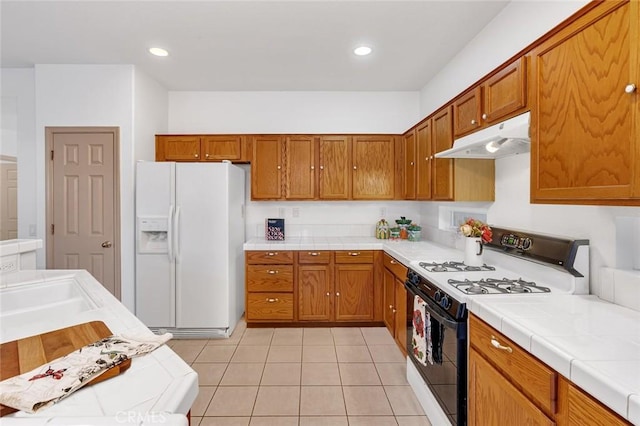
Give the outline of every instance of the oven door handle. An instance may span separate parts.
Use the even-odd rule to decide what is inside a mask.
[[[427,309],[430,316],[432,316],[438,321],[446,325],[450,328],[454,328],[455,329],[458,325],[458,323],[452,320],[445,318],[440,314],[437,311],[435,307],[436,305],[428,299],[420,296],[427,306],[424,307]],[[415,296],[418,295],[413,286],[405,284],[405,286],[410,293]]]

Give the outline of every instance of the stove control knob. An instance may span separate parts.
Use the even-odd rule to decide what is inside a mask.
[[[436,290],[433,296],[434,300],[438,303],[440,303],[442,296],[440,290]]]
[[[522,248],[523,250],[527,250],[531,248],[532,242],[533,241],[529,238],[524,238],[522,242]]]
[[[446,295],[444,296],[443,296],[440,302],[440,305],[445,309],[449,309],[451,306],[451,301]]]

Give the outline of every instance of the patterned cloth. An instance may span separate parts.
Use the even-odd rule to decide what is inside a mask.
[[[415,359],[423,365],[427,366],[427,362],[433,364],[431,337],[431,319],[429,314],[425,309],[426,304],[417,294],[414,298],[413,322],[412,345],[412,353]]]
[[[55,403],[68,396],[108,370],[124,362],[125,360],[151,352],[172,338],[170,332],[160,336],[152,335],[136,336],[114,335],[85,346],[71,353],[24,374],[10,378],[0,382],[0,404],[31,413]]]

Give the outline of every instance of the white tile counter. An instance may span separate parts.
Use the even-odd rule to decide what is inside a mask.
[[[151,353],[132,360],[131,367],[121,375],[82,389],[56,404],[33,414],[17,412],[2,418],[2,425],[20,424],[114,424],[121,423],[146,424],[160,421],[166,425],[187,425],[186,416],[198,393],[198,374],[167,346],[163,345]],[[86,271],[56,270],[32,270],[0,275],[0,296],[3,306],[0,318],[4,319],[0,325],[0,342],[6,342],[90,321],[103,321],[114,334],[127,333],[151,333],[146,326],[131,313]],[[51,311],[56,303],[64,303],[54,298],[48,302],[47,294],[43,294],[36,305],[31,297],[22,297],[21,292],[39,287],[46,293],[53,295],[57,289],[65,288],[65,299],[79,299],[74,310],[61,308],[52,316]],[[28,317],[23,317],[26,310]]]
[[[469,310],[501,332],[630,422],[640,425],[640,312],[605,301],[592,295],[546,294],[542,295],[484,295],[467,298],[467,306]],[[407,266],[413,261],[428,260],[435,258],[462,258],[461,251],[428,242],[418,242],[379,240],[372,237],[306,237],[288,239],[283,242],[268,242],[259,238],[248,241],[243,248],[248,250],[383,250]]]

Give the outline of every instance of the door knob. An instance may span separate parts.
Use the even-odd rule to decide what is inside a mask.
[[[112,246],[112,242],[108,241],[105,241],[100,245],[104,248],[110,248]]]

